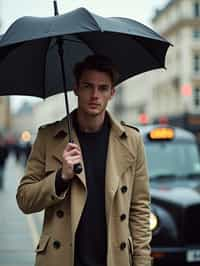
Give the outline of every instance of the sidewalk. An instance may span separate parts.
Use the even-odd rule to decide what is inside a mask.
[[[16,202],[16,190],[18,182],[24,171],[23,167],[16,163],[14,157],[10,156],[7,162],[4,181],[4,186],[2,190],[0,190],[0,206],[1,210],[0,221],[0,266],[34,266],[34,256],[35,258],[34,250],[37,244],[41,228],[41,221],[42,219],[41,214],[33,215],[24,215],[19,209]]]

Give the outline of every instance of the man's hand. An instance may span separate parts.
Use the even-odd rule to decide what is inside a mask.
[[[62,178],[64,181],[68,181],[74,177],[74,173],[73,169],[74,165],[80,163],[81,161],[81,152],[80,148],[77,144],[73,143],[68,143],[65,149],[64,148],[63,157],[62,174]]]

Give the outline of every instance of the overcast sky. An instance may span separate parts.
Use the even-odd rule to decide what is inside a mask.
[[[105,17],[109,16],[113,16],[128,17],[139,21],[147,25],[151,26],[151,19],[155,12],[155,8],[161,8],[166,5],[169,0],[124,0],[120,1],[112,0],[57,0],[59,12],[61,14],[80,7],[84,7],[97,14]],[[2,23],[2,27],[0,28],[0,32],[4,33],[11,24],[18,18],[24,16],[52,16],[54,12],[53,7],[53,0],[0,0],[0,18]],[[19,97],[12,97],[12,102],[18,107],[24,97],[17,96]]]
[[[170,0],[124,0],[120,1],[112,0],[57,0],[58,7],[60,13],[64,13],[76,8],[81,7],[85,7],[89,9],[89,10],[102,16],[119,16],[133,18],[142,22],[150,25],[150,19],[154,13],[155,9],[162,7]],[[4,32],[7,28],[16,18],[27,15],[36,16],[49,16],[53,15],[53,0],[0,0],[0,15],[3,21],[3,26],[1,30]]]

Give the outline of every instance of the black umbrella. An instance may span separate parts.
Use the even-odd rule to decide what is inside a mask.
[[[105,18],[92,13],[83,7],[62,15],[58,15],[56,1],[54,1],[55,13],[56,16],[43,18],[33,17],[24,17],[19,19],[9,27],[7,31],[0,40],[0,95],[26,95],[44,98],[54,95],[58,93],[65,92],[67,116],[69,118],[69,112],[67,95],[67,91],[72,90],[74,82],[73,69],[74,64],[91,54],[102,54],[110,57],[119,70],[120,74],[119,83],[135,75],[150,70],[164,67],[166,53],[170,43],[148,27],[136,21],[125,18]],[[71,121],[67,118],[69,137],[71,142]]]

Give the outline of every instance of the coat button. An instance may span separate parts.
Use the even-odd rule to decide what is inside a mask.
[[[123,221],[126,219],[126,214],[122,214],[120,217],[120,220]]]
[[[64,216],[64,212],[62,210],[58,210],[56,213],[57,217],[62,218]]]
[[[55,249],[59,249],[61,245],[59,241],[55,240],[53,243],[53,246]]]
[[[122,193],[126,193],[128,189],[127,186],[126,187],[125,185],[121,187],[121,191]]]
[[[124,242],[123,241],[120,245],[120,249],[123,250],[126,248],[126,243]]]

